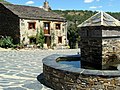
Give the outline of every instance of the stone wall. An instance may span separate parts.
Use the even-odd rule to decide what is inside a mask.
[[[92,26],[89,30],[89,28],[82,28],[81,32],[80,30],[81,42],[80,40],[81,44],[80,42],[81,53],[81,64],[82,68],[87,68],[92,67],[98,69],[102,69],[102,30],[101,32],[100,27],[92,28]],[[87,65],[83,62],[82,61],[86,61],[88,63]]]
[[[102,62],[103,68],[116,67],[116,69],[119,63],[120,65],[120,38],[110,38],[106,39],[103,39],[102,42]]]
[[[81,38],[81,61],[85,61],[89,63],[88,65],[87,63],[87,66],[85,64],[81,63],[82,67],[84,68],[90,65],[91,68],[91,66],[97,69],[101,69],[102,68],[101,64],[102,66],[102,47],[101,42],[102,44],[102,39],[100,38]]]
[[[120,90],[120,71],[116,70],[96,70],[80,68],[76,68],[71,65],[61,64],[60,64],[55,61],[59,58],[60,61],[60,57],[64,57],[64,58],[68,57],[70,58],[71,56],[63,55],[59,55],[55,54],[47,57],[43,59],[43,72],[44,78],[46,85],[47,85],[55,90]],[[74,56],[71,57],[73,58],[77,58]]]
[[[52,68],[48,66],[44,65],[43,70],[44,73],[45,83],[55,90],[120,90],[120,81],[119,77],[115,77],[105,76],[107,77],[101,76],[87,75],[76,73],[60,70],[53,68]]]
[[[120,47],[120,36],[119,27],[106,27],[100,26],[102,27],[87,27],[81,28],[80,32],[81,40],[80,46],[81,46],[81,65],[83,68],[87,68],[91,67],[97,69],[117,69],[118,64],[120,64],[120,51],[119,53]],[[87,65],[83,62],[82,61],[86,61],[88,63]],[[108,30],[109,29],[111,30]]]
[[[0,16],[0,35],[5,36],[10,36],[14,39],[14,43],[19,43],[20,39],[20,34],[19,29],[20,31],[19,24],[19,20],[18,16],[17,16],[7,9],[1,4],[0,5],[0,13],[1,11]]]

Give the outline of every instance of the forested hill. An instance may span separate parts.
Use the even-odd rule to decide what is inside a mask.
[[[81,10],[63,10],[65,11],[59,10],[52,10],[55,12],[62,15],[64,17],[69,21],[73,21],[73,23],[76,19],[77,20],[79,24],[86,20],[90,17],[96,13],[98,12],[94,11],[95,12],[86,10],[85,11]],[[120,12],[116,12],[112,13],[113,12],[106,12],[108,13],[117,19],[120,20]]]
[[[10,3],[5,0],[0,0],[0,2],[8,3]]]

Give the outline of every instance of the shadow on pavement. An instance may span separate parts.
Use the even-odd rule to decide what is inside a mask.
[[[39,82],[47,87],[52,89],[48,83],[46,82],[45,81],[43,73],[41,73],[41,74],[37,76],[37,79]]]

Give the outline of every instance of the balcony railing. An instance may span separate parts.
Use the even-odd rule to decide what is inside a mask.
[[[44,29],[44,34],[50,34],[50,30],[46,29]]]

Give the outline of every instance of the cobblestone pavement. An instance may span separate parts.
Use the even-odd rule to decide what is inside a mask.
[[[43,72],[42,61],[42,59],[46,57],[47,56],[54,54],[77,54],[78,51],[79,53],[79,49],[75,49],[71,50],[72,49],[67,49],[65,50],[38,50],[22,51],[0,51],[0,90],[50,90],[52,89],[48,88],[42,84],[38,81],[37,80],[37,76]]]

